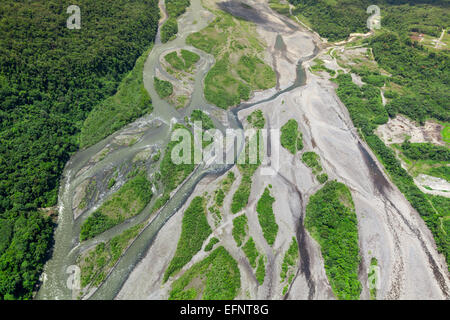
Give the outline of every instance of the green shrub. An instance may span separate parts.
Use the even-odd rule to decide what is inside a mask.
[[[251,236],[247,242],[246,242],[242,248],[247,257],[252,268],[255,268],[256,266],[257,259],[259,255],[259,253],[257,249],[254,241],[252,237]]]
[[[233,228],[232,233],[233,237],[235,240],[238,247],[240,247],[245,238],[246,238],[248,226],[247,223],[247,218],[245,214],[243,214],[238,217],[234,219],[233,220]]]
[[[110,189],[115,185],[116,181],[117,180],[113,177],[114,178],[111,178],[108,182],[107,188]]]
[[[247,118],[247,120],[254,128],[259,129],[263,129],[265,125],[265,119],[263,114],[261,110],[254,110]]]
[[[203,130],[207,130],[214,129],[215,127],[213,122],[209,116],[206,113],[199,109],[196,109],[192,111],[191,116],[191,122],[195,122],[197,121],[202,123],[202,128]]]
[[[257,204],[256,210],[258,214],[258,219],[262,229],[264,237],[270,246],[274,244],[278,231],[278,226],[276,222],[272,207],[273,203],[275,202],[275,198],[272,197],[268,188],[266,188],[263,194],[259,200]]]
[[[204,300],[231,300],[235,298],[239,291],[241,284],[239,268],[237,263],[224,247],[221,246],[216,249],[205,259],[195,264],[186,272],[172,284],[172,289],[170,293],[169,300],[179,300],[200,298]],[[203,292],[202,296],[197,297],[197,292]],[[193,287],[185,290],[192,282]],[[194,279],[199,279],[199,281],[193,282]]]
[[[325,173],[323,173],[316,176],[316,177],[318,181],[322,184],[326,182],[328,179],[328,175]]]
[[[402,153],[410,159],[417,160],[423,160],[446,161],[450,161],[450,151],[448,147],[440,146],[435,145],[430,143],[411,143],[408,141],[406,141],[401,145]]]
[[[161,98],[163,99],[168,97],[172,95],[173,91],[173,87],[172,83],[168,81],[162,80],[156,77],[154,77],[154,86],[156,91],[160,97]]]
[[[262,285],[264,282],[266,272],[265,265],[265,261],[264,256],[260,256],[258,263],[258,266],[255,274],[259,285]]]
[[[302,161],[309,167],[313,170],[313,174],[316,174],[322,171],[322,168],[320,162],[320,157],[314,152],[304,152],[302,156]]]
[[[168,13],[170,17],[175,17],[175,18],[181,15],[186,12],[186,10],[190,5],[190,1],[188,0],[165,0],[165,5]]]
[[[281,131],[281,135],[280,139],[281,141],[281,145],[288,150],[293,154],[302,149],[303,149],[302,133],[298,129],[298,124],[296,120],[292,119],[282,126]]]
[[[284,282],[286,278],[290,273],[290,272],[294,270],[295,265],[296,265],[299,254],[298,250],[299,250],[297,241],[295,237],[293,237],[290,245],[288,249],[285,254],[282,265],[282,269],[280,277],[281,277],[281,282]]]
[[[178,32],[178,24],[176,19],[171,17],[165,23],[161,28],[160,34],[161,38],[161,42],[164,43],[168,42],[169,40],[173,40]]]
[[[219,239],[215,237],[214,237],[212,238],[211,238],[210,242],[206,245],[204,250],[207,251],[205,252],[211,251],[215,244],[217,244],[219,241]]]
[[[327,275],[334,293],[339,299],[359,299],[361,291],[361,285],[358,279],[358,270],[360,261],[358,239],[358,229],[357,220],[351,195],[349,190],[344,184],[334,181],[330,181],[321,189],[311,197],[306,208],[305,226],[320,245]]]

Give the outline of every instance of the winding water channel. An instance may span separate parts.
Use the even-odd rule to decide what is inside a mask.
[[[312,55],[301,59],[297,65],[297,78],[291,86],[259,101],[243,104],[226,112],[227,127],[214,116],[225,111],[206,102],[203,93],[203,81],[208,71],[214,64],[214,57],[186,44],[186,37],[191,33],[205,28],[212,20],[213,16],[202,7],[200,0],[191,0],[191,7],[179,20],[180,30],[176,39],[162,45],[158,38],[144,66],[144,84],[151,96],[154,109],[151,115],[143,117],[95,145],[74,155],[66,165],[61,182],[59,197],[59,217],[52,257],[45,266],[43,283],[37,295],[37,299],[73,299],[72,292],[66,284],[69,275],[66,271],[69,266],[76,264],[76,259],[82,252],[100,242],[108,240],[134,225],[146,222],[146,226],[125,252],[100,287],[90,295],[90,299],[113,299],[117,294],[130,273],[151,246],[158,232],[170,218],[184,203],[193,191],[198,182],[207,175],[219,175],[230,169],[233,165],[221,164],[206,165],[200,164],[175,192],[165,206],[157,214],[151,215],[152,201],[139,215],[113,228],[91,240],[79,243],[80,224],[99,206],[99,202],[74,220],[72,204],[76,188],[89,177],[108,168],[116,168],[125,163],[131,163],[136,154],[151,146],[162,149],[170,140],[171,125],[175,120],[180,122],[195,109],[201,109],[208,112],[219,130],[223,131],[227,128],[241,129],[242,125],[237,116],[239,111],[274,99],[280,95],[305,84],[305,72],[302,66],[303,62],[314,57],[318,51],[317,46]],[[189,104],[184,110],[177,110],[159,97],[153,88],[153,79],[157,70],[167,77],[172,77],[165,72],[160,64],[160,57],[173,50],[183,48],[196,52],[201,58],[194,78],[195,82],[193,94]],[[141,132],[142,136],[137,144],[116,149],[94,165],[89,165],[91,159],[123,132],[135,130]],[[281,50],[283,46],[282,36],[279,34],[275,50]],[[117,184],[122,185],[126,179],[119,175]],[[108,195],[104,191],[99,199],[104,200]],[[149,174],[156,168],[149,169]],[[237,150],[242,150],[242,144]],[[154,125],[158,122],[162,125]]]

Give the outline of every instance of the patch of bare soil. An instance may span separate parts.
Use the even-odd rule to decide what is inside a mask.
[[[403,115],[399,115],[392,119],[391,119],[385,124],[378,127],[375,132],[384,142],[386,144],[398,144],[404,142],[407,137],[410,137],[410,142],[417,143],[429,142],[441,146],[445,146],[445,142],[443,141],[441,133],[442,129],[442,125],[431,120],[427,120],[423,126],[419,126],[413,121]]]

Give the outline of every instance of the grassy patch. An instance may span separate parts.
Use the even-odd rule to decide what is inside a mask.
[[[247,257],[252,268],[255,268],[257,265],[257,259],[259,255],[259,253],[257,249],[254,241],[252,237],[251,236],[247,242],[246,242],[242,248]]]
[[[201,122],[203,131],[204,130],[208,130],[216,128],[215,127],[213,122],[209,116],[206,113],[199,109],[197,109],[192,111],[191,116],[190,118],[191,122]]]
[[[281,145],[293,154],[302,149],[303,149],[302,133],[298,129],[298,122],[294,119],[290,119],[286,124],[282,126],[280,139],[281,141]]]
[[[446,142],[447,145],[450,145],[450,125],[449,123],[445,123],[443,128],[441,132],[442,137],[444,142]]]
[[[190,173],[194,170],[195,166],[193,163],[193,154],[192,149],[191,152],[191,159],[190,164],[177,164],[173,163],[171,155],[174,148],[176,146],[181,142],[178,141],[170,141],[166,147],[165,152],[160,164],[161,182],[163,186],[164,190],[164,198],[168,198],[170,192],[174,190],[179,184],[183,182]],[[188,129],[181,124],[176,124],[172,130],[181,129]],[[193,148],[193,136],[191,133],[192,148]]]
[[[259,200],[257,204],[256,210],[258,214],[258,219],[263,232],[264,237],[270,246],[274,244],[278,231],[278,226],[276,222],[275,217],[272,206],[275,200],[270,194],[269,188],[266,188],[263,194]]]
[[[259,129],[263,129],[265,125],[265,119],[263,114],[261,110],[254,110],[247,118],[247,120],[254,128]]]
[[[216,249],[205,259],[197,263],[173,283],[169,298],[169,300],[191,300],[196,298],[206,300],[231,300],[235,298],[239,291],[241,285],[239,268],[237,263],[224,247],[221,246]]]
[[[200,58],[201,57],[197,54],[191,51],[183,49],[181,49],[181,57],[183,58],[184,62],[184,66],[185,66],[184,70],[187,71],[191,70],[192,66],[198,62]]]
[[[189,73],[192,72],[192,66],[199,61],[200,57],[199,55],[193,52],[183,49],[182,49],[180,54],[176,51],[171,52],[164,56],[165,61],[166,61],[175,69]]]
[[[281,14],[285,15],[289,15],[290,11],[289,8],[289,4],[283,4],[281,3],[277,0],[269,0],[269,7],[275,11]]]
[[[358,235],[357,220],[350,191],[344,184],[334,181],[330,181],[324,187],[311,197],[306,209],[305,226],[320,245],[324,261],[326,273],[334,293],[340,299],[359,299],[361,291],[361,285],[358,279],[358,269],[360,261],[358,241]]]
[[[316,63],[314,65],[310,67],[310,70],[314,72],[321,71],[328,72],[331,76],[335,76],[336,74],[337,73],[333,70],[328,68],[324,65],[324,61],[318,58],[317,58],[312,62]]]
[[[249,196],[251,191],[252,181],[252,177],[254,173],[258,168],[261,162],[259,155],[256,164],[250,164],[249,157],[249,146],[247,142],[244,152],[242,155],[245,159],[245,164],[238,164],[238,167],[242,175],[242,179],[240,184],[238,188],[233,196],[231,206],[231,213],[235,214],[241,211],[248,203]],[[258,136],[255,135],[252,139],[254,138],[259,139]],[[258,139],[258,146],[260,150]]]
[[[201,250],[203,243],[208,237],[212,231],[206,218],[205,203],[205,199],[202,197],[195,197],[184,214],[182,222],[182,230],[175,254],[168,267],[164,275],[164,282],[168,280],[169,277],[181,269],[184,265],[190,261],[195,254]]]
[[[78,265],[81,267],[81,285],[83,288],[90,284],[97,287],[104,279],[109,270],[110,270],[119,259],[125,249],[138,234],[142,227],[142,225],[138,225],[127,230],[105,243],[103,242],[95,246],[94,250],[91,250],[79,257]]]
[[[306,165],[312,169],[314,174],[317,174],[322,171],[322,167],[320,163],[320,157],[314,152],[304,152],[302,156],[302,160]]]
[[[141,173],[128,181],[97,210],[88,218],[86,219],[81,227],[80,240],[83,241],[92,238],[101,233],[119,224],[125,220],[134,216],[141,212],[142,210],[152,198],[151,183],[147,180],[145,173]]]
[[[214,237],[212,238],[211,238],[210,242],[206,245],[204,250],[207,251],[205,252],[211,251],[215,244],[217,244],[219,241],[219,239],[215,237]]]
[[[238,19],[223,11],[214,11],[216,18],[209,26],[199,32],[191,34],[187,38],[186,43],[215,56],[216,63],[210,70],[205,79],[205,98],[211,103],[224,109],[238,104],[243,100],[248,100],[252,90],[259,89],[263,90],[276,86],[276,74],[263,60],[263,43],[257,37],[253,24],[242,19]]]
[[[162,80],[156,77],[154,77],[154,87],[161,99],[164,99],[172,95],[173,91],[173,87],[172,83],[168,81]]]
[[[236,242],[237,246],[240,247],[245,239],[247,235],[248,226],[247,223],[248,220],[245,214],[243,214],[238,217],[234,219],[233,220],[233,228],[232,233],[233,237]]]
[[[371,269],[368,275],[369,281],[371,281],[370,286],[370,296],[371,300],[376,300],[376,280],[377,282],[376,275],[376,271],[374,267],[378,265],[378,262],[376,258],[372,256],[371,261]]]
[[[286,252],[283,260],[281,273],[280,275],[282,284],[295,270],[295,267],[298,261],[297,262],[299,255],[298,249],[299,250],[297,241],[295,237],[293,237],[290,245],[287,251]]]
[[[178,70],[184,70],[185,66],[184,62],[180,57],[177,51],[172,51],[164,56],[165,61],[169,63],[172,67]]]
[[[265,263],[265,257],[261,255],[258,261],[258,266],[255,273],[258,282],[261,286],[264,282],[266,272]]]

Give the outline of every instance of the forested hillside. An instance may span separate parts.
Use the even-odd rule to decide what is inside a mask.
[[[366,13],[366,9],[371,5],[377,5],[381,8],[382,26],[402,33],[410,31],[421,32],[435,36],[439,36],[441,29],[449,27],[449,16],[448,11],[442,9],[448,9],[450,5],[450,1],[446,0],[360,0],[356,1],[350,0],[289,0],[290,3],[296,7],[292,11],[292,13],[308,24],[323,37],[331,41],[336,41],[346,39],[350,33],[359,32],[367,32],[366,23],[369,14]]]
[[[54,206],[57,202],[58,184],[65,163],[78,147],[78,134],[85,120],[94,106],[115,93],[121,80],[133,67],[138,57],[151,45],[156,33],[159,16],[159,11],[156,0],[78,0],[77,4],[81,9],[81,30],[66,29],[67,8],[73,2],[62,0],[43,0],[25,1],[2,0],[0,8],[0,299],[30,298],[39,276],[52,236],[53,222],[39,212],[38,208]]]

